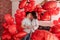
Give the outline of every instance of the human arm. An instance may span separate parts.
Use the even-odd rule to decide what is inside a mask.
[[[38,20],[34,20],[33,23],[32,27],[33,29],[32,30],[33,32],[38,29],[39,25],[39,24]]]
[[[29,25],[30,25],[28,20],[26,19],[25,18],[22,22],[22,25],[20,25],[24,28],[30,29],[28,28],[30,28]]]

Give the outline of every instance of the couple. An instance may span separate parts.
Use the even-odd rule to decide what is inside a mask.
[[[38,23],[37,16],[35,11],[31,11],[33,12],[26,12],[26,17],[22,22],[22,27],[23,27],[25,32],[27,32],[27,35],[22,39],[25,40],[30,40],[30,36],[32,32],[34,32],[37,28],[38,30]]]

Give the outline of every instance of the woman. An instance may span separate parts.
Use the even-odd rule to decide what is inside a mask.
[[[35,11],[31,11],[33,12],[26,12],[26,17],[22,22],[22,27],[23,27],[25,32],[27,32],[27,35],[22,39],[25,40],[30,40],[30,34],[36,30],[37,28],[38,30],[38,22],[37,17]]]

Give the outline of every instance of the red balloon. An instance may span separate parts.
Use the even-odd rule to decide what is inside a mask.
[[[58,21],[56,20],[54,20],[53,23],[54,25],[58,25]]]
[[[20,13],[23,15],[24,17],[26,14],[24,11]]]
[[[7,23],[4,23],[2,24],[5,29],[7,29],[8,28]]]
[[[21,10],[18,9],[16,12],[15,17],[19,17],[20,19],[21,15]]]
[[[26,0],[22,0],[19,5],[19,8],[24,8],[27,2]]]
[[[21,11],[22,10],[18,9],[17,8],[16,13],[20,13]]]
[[[32,2],[28,3],[29,8],[30,7],[35,5],[35,1],[30,1]]]
[[[56,35],[59,39],[60,40],[60,25],[56,25],[52,27],[50,31],[52,33]]]
[[[21,12],[21,19],[23,20],[25,18],[26,14],[25,12]]]
[[[45,12],[45,13],[41,15],[41,20],[42,20],[46,21],[51,20],[51,15],[47,12]]]
[[[29,7],[27,6],[24,7],[25,12],[29,11]]]
[[[56,10],[60,11],[60,7],[57,7]]]
[[[39,7],[38,12],[43,12],[45,10],[41,8],[40,9]]]
[[[58,38],[51,33],[47,31],[43,30],[37,30],[32,34],[31,39],[32,40],[58,40]]]
[[[60,17],[58,20],[54,20],[53,23],[55,25],[60,25]]]
[[[2,34],[3,35],[4,34],[8,34],[6,33],[10,34],[7,28],[5,31],[5,28]]]
[[[22,22],[22,19],[17,17],[15,18],[17,27],[20,27]]]
[[[19,27],[20,27],[23,19],[24,19],[26,15],[24,11],[21,11],[19,9],[15,15],[16,26],[17,24],[18,26]]]
[[[8,25],[9,29],[8,27],[8,31],[12,34],[16,34],[17,31],[16,26],[15,24],[11,25]]]
[[[21,25],[21,21],[23,20],[20,20],[21,18],[20,19],[16,17],[16,19],[15,17],[16,23],[17,25]]]
[[[47,10],[45,10],[40,6],[42,5],[36,5],[35,9],[33,10],[35,11],[39,14],[37,15],[42,15],[40,14],[46,11]]]
[[[50,30],[50,32],[51,32],[56,35],[59,39],[60,40],[60,18],[57,20],[55,20],[53,21],[54,25]]]
[[[51,16],[52,15],[58,15],[59,13],[59,9],[58,11],[55,7],[55,9],[52,9],[48,10]]]
[[[60,32],[55,34],[59,39],[60,40]]]
[[[4,17],[4,18],[8,25],[9,24],[13,24],[14,22],[14,20],[10,14],[6,14]]]
[[[35,1],[32,1],[26,5],[24,9],[25,9],[25,12],[29,11],[30,12],[34,10],[35,6]]]
[[[41,17],[39,14],[37,17],[39,19],[37,20],[41,20],[40,16]]]
[[[17,39],[18,38],[22,38],[26,36],[27,34],[27,33],[23,31],[24,32],[20,32],[16,34]]]
[[[20,40],[22,39],[18,38],[14,37],[14,40]]]
[[[47,2],[43,5],[43,7],[44,9],[49,10],[53,8],[57,7],[57,2],[55,1],[49,1]]]
[[[5,39],[9,40],[11,39],[11,37],[10,32],[9,34],[6,30],[6,32],[2,34],[2,40],[7,40]]]
[[[42,11],[39,9],[42,9],[41,5],[36,5],[35,9],[33,9],[37,12],[41,11],[40,12]]]
[[[59,24],[60,22],[60,17],[58,20]]]
[[[58,25],[56,25],[52,27],[50,31],[55,34],[55,33],[59,33],[60,31],[60,26]]]
[[[25,18],[25,12],[21,10],[17,10],[15,15],[16,19],[18,16],[19,19],[24,16]]]
[[[38,7],[37,12],[41,14],[41,13],[45,11],[44,9],[40,8],[39,9]]]
[[[24,31],[24,28],[20,27],[22,26],[17,24],[17,31],[20,32]]]

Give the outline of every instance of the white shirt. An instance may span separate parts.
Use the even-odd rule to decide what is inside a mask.
[[[26,27],[26,26],[30,27],[30,29],[26,28],[25,27],[24,31],[28,33],[33,32],[37,29],[38,29],[38,20],[37,19],[33,19],[32,22],[30,19],[26,18],[22,21],[22,25],[24,25]]]

